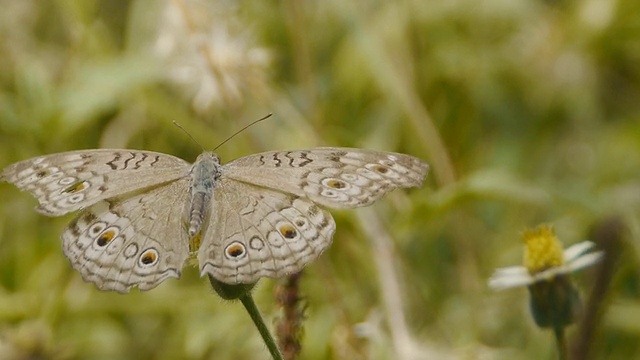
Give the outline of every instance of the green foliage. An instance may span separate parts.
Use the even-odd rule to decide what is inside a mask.
[[[307,306],[301,359],[332,359],[447,358],[535,359],[554,356],[552,335],[537,328],[528,313],[525,289],[492,294],[485,282],[495,267],[517,265],[521,260],[520,230],[543,222],[552,223],[565,245],[586,239],[593,224],[613,215],[625,223],[624,251],[600,309],[601,319],[595,323],[594,358],[640,358],[638,321],[640,284],[638,269],[640,218],[640,4],[637,0],[539,1],[490,0],[259,2],[191,1],[0,1],[0,167],[38,155],[84,148],[113,147],[141,148],[193,159],[202,150],[170,122],[175,119],[209,150],[249,122],[272,112],[274,117],[247,130],[216,151],[227,161],[256,151],[319,146],[352,146],[408,153],[426,159],[433,167],[424,188],[393,192],[369,211],[334,211],[338,229],[331,249],[305,271],[301,292]],[[60,250],[59,236],[70,217],[49,219],[31,210],[36,202],[5,183],[0,184],[0,353],[17,358],[98,359],[266,359],[270,358],[247,314],[238,304],[219,300],[193,268],[186,269],[180,281],[170,280],[150,292],[133,291],[127,295],[100,292],[74,273]],[[263,280],[252,292],[269,325],[281,315],[273,297],[277,281]],[[582,298],[588,297],[595,270],[588,269],[577,278]],[[579,334],[575,325],[566,329],[569,343]]]

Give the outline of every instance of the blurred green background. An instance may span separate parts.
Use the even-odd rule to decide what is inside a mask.
[[[169,153],[192,161],[202,150],[171,123],[175,119],[209,150],[249,122],[272,112],[274,117],[247,130],[217,150],[223,161],[260,151],[325,146],[350,146],[407,153],[427,160],[433,168],[423,188],[394,192],[368,210],[333,211],[338,227],[332,248],[306,270],[301,284],[306,310],[301,359],[555,359],[553,334],[535,326],[529,314],[525,288],[495,293],[486,286],[494,268],[520,264],[522,255],[521,231],[541,223],[552,223],[564,244],[586,240],[597,222],[613,216],[625,225],[621,254],[600,308],[592,348],[594,358],[640,358],[640,313],[638,264],[640,229],[640,3],[636,0],[563,0],[251,1],[0,0],[0,167],[38,155],[87,148],[137,148]],[[150,292],[133,291],[127,295],[101,292],[73,272],[61,250],[59,235],[72,217],[48,218],[34,212],[35,200],[5,183],[0,185],[0,356],[29,359],[269,359],[268,353],[242,306],[218,299],[194,268],[185,269],[181,280],[169,280]],[[253,293],[270,326],[281,316],[274,294],[278,281],[262,280]],[[587,298],[595,268],[576,274],[576,283]],[[577,335],[577,324],[567,330],[570,343]]]

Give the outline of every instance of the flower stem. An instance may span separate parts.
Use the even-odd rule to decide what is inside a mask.
[[[564,327],[560,326],[556,326],[555,328],[554,326],[554,333],[556,340],[556,344],[558,352],[558,358],[561,360],[567,360],[568,358],[567,348],[566,343],[566,339],[564,333]]]
[[[262,337],[274,360],[283,360],[282,354],[280,352],[273,337],[269,331],[251,295],[251,292],[247,291],[242,295],[239,298],[245,308],[256,326]]]

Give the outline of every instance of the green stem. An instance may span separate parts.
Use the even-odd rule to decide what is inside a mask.
[[[564,334],[564,327],[560,326],[556,326],[555,328],[554,326],[554,334],[556,339],[556,343],[558,352],[558,356],[560,360],[567,360],[568,358],[567,350],[566,341]]]
[[[242,303],[256,326],[262,337],[274,360],[283,360],[282,354],[280,352],[273,337],[269,331],[254,301],[249,290],[239,297],[239,298]]]

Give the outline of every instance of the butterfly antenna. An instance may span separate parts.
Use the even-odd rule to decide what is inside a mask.
[[[230,136],[225,140],[213,149],[212,151],[214,151],[239,134],[248,128],[262,121],[267,119],[272,116],[272,113],[269,113],[269,114],[257,120],[256,120],[245,126]]]
[[[178,123],[175,121],[173,121],[173,124],[181,130],[199,146],[204,150],[202,151],[206,151],[204,147],[185,129]]]

